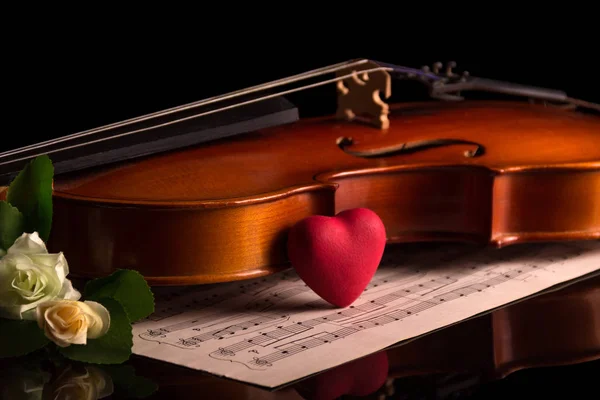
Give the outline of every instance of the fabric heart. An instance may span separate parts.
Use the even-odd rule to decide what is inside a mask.
[[[386,234],[384,224],[375,212],[364,208],[357,208],[343,211],[333,217],[323,216],[312,216],[298,222],[289,232],[287,247],[289,260],[301,279],[318,295],[333,305],[340,307],[349,306],[359,297],[373,277],[380,263],[386,243]]]

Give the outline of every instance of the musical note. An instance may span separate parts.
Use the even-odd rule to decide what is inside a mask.
[[[162,318],[150,318],[134,325],[134,353],[218,374],[224,374],[250,383],[271,387],[286,383],[442,327],[537,293],[542,290],[593,272],[600,273],[600,242],[569,243],[512,246],[502,249],[477,249],[459,246],[442,246],[436,250],[419,250],[406,254],[400,246],[388,248],[378,271],[361,296],[348,308],[335,308],[318,297],[292,271],[254,280],[220,285],[211,289],[197,288],[156,304]],[[165,317],[163,307],[174,309],[170,316]],[[197,306],[185,307],[195,300]]]

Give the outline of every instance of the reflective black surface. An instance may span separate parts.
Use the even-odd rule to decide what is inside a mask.
[[[176,399],[331,400],[339,398],[392,399],[500,399],[517,397],[548,398],[598,398],[597,380],[600,376],[600,275],[496,310],[397,346],[386,349],[274,390],[270,390],[167,363],[134,355],[124,365],[89,365],[64,359],[57,350],[49,347],[24,357],[0,360],[0,399]]]
[[[83,364],[69,361],[43,351],[32,355],[0,364],[2,371],[0,378],[0,399],[7,399],[190,399],[331,399],[344,398],[421,400],[446,399],[501,399],[525,396],[535,398],[593,398],[598,392],[596,379],[600,376],[600,360],[591,361],[562,366],[536,367],[518,371],[497,380],[480,371],[461,371],[442,373],[419,374],[395,377],[388,362],[388,352],[380,352],[309,378],[279,390],[271,391],[234,381],[135,356],[126,365],[112,366]]]

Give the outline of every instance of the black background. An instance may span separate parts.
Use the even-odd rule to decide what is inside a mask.
[[[192,21],[181,21],[182,14],[149,22],[144,30],[131,29],[127,34],[117,33],[112,22],[104,19],[98,25],[74,16],[77,27],[66,27],[60,22],[48,19],[44,28],[30,31],[30,26],[22,25],[4,38],[3,59],[3,124],[1,150],[6,150],[216,95],[344,60],[363,57],[412,67],[452,60],[473,75],[563,90],[573,97],[600,103],[600,87],[597,32],[579,29],[587,24],[579,18],[592,11],[580,10],[578,18],[551,22],[540,14],[531,19],[540,22],[540,26],[516,27],[513,15],[483,32],[481,28],[489,23],[489,14],[465,24],[449,20],[451,27],[443,28],[428,20],[413,28],[403,26],[415,16],[414,12],[401,12],[401,19],[380,20],[381,14],[370,18],[378,27],[365,26],[360,9],[354,9],[354,17],[332,17],[319,22],[304,20],[302,24],[288,24],[293,13],[259,23],[249,18],[247,26],[241,27],[225,13],[212,16],[209,12],[187,15]],[[594,386],[585,376],[597,375],[597,362],[581,366],[518,373],[498,386],[487,388],[495,395],[504,395],[542,392],[546,395],[567,393],[576,388]],[[335,105],[335,87],[295,98],[305,116],[331,111]],[[451,4],[436,8],[428,3],[421,3],[421,16],[436,13],[442,17]],[[568,23],[575,23],[578,28],[564,28]],[[289,7],[308,8],[300,3]],[[397,17],[396,12],[379,11]],[[25,32],[34,35],[29,39],[25,39]],[[237,15],[243,12],[231,5]]]
[[[5,54],[4,96],[5,100],[2,150],[14,148],[160,110],[353,58],[367,58],[417,68],[438,61],[457,61],[459,71],[468,70],[472,75],[562,90],[571,96],[600,103],[600,82],[594,62],[598,49],[593,36],[573,33],[567,36],[532,30],[508,37],[504,31],[485,36],[477,28],[460,34],[448,30],[395,32],[393,28],[380,31],[371,28],[364,36],[356,32],[312,32],[307,24],[302,32],[298,27],[279,27],[268,33],[256,33],[251,29],[229,32],[227,27],[184,35],[164,35],[166,28],[154,33],[114,35],[106,25],[88,36],[75,30],[49,30],[32,41],[9,42]],[[292,97],[304,116],[332,112],[335,106],[335,88],[331,86]],[[401,93],[401,99],[412,100],[414,92]]]

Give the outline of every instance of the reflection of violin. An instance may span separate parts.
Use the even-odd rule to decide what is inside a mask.
[[[557,291],[547,293],[495,311],[486,315],[445,329],[437,333],[420,338],[409,344],[388,350],[391,378],[419,374],[464,371],[483,371],[489,378],[502,377],[521,369],[546,366],[580,363],[600,359],[600,277],[594,277]]]
[[[104,276],[117,268],[132,268],[141,272],[153,284],[183,284],[220,282],[266,275],[287,266],[285,247],[287,230],[296,222],[313,214],[332,215],[344,209],[367,206],[383,219],[390,242],[453,240],[491,243],[499,246],[517,242],[600,238],[600,118],[571,110],[574,106],[598,111],[600,106],[569,98],[561,92],[497,82],[439,70],[418,70],[362,60],[340,64],[133,120],[0,154],[0,175],[7,179],[32,155],[48,153],[56,165],[53,230],[49,245],[68,254],[72,274],[84,277]],[[337,81],[339,100],[337,116],[297,121],[296,111],[281,95]],[[427,83],[434,98],[453,101],[396,104],[389,106],[382,100],[390,95],[392,76]],[[543,105],[514,102],[460,101],[457,92],[480,90],[520,96],[563,105]],[[319,78],[327,73],[337,73],[335,78],[292,87],[300,82]]]
[[[388,379],[398,379],[436,374],[471,374],[479,378],[479,383],[500,378],[521,369],[574,364],[600,359],[600,277],[595,277],[559,290],[540,295],[427,335],[403,345],[386,350],[383,354],[377,353],[321,373],[301,381],[294,385],[272,392],[231,380],[210,376],[202,372],[135,356],[131,361],[141,375],[149,377],[158,383],[160,397],[187,398],[190,392],[205,393],[209,398],[300,399],[299,392],[307,399],[330,392],[365,395],[367,391],[376,390],[372,384],[382,385],[381,371],[388,370]],[[399,382],[395,392],[403,399],[403,385]],[[356,366],[362,366],[364,373],[358,375]]]

